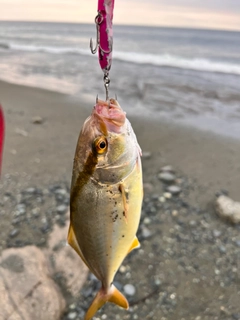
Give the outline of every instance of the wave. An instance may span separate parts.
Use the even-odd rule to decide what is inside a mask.
[[[170,67],[195,70],[200,71],[213,72],[240,75],[240,64],[236,64],[223,62],[216,62],[209,60],[201,58],[185,58],[168,54],[154,54],[146,53],[146,54],[134,52],[128,52],[114,51],[113,54],[114,59],[122,61],[127,62],[138,64],[148,64],[163,67]],[[91,56],[90,49],[81,49],[74,47],[59,47],[47,46],[25,45],[16,44],[0,43],[0,49],[8,50],[32,52],[42,52],[54,54],[69,54],[86,55]]]
[[[188,69],[200,71],[225,73],[240,75],[240,65],[236,64],[227,63],[221,62],[216,62],[205,59],[199,58],[192,58],[188,59],[172,55],[166,54],[161,55],[151,54],[144,54],[132,52],[114,52],[114,58],[122,61],[135,63],[140,64],[149,64],[159,66],[180,68],[183,69]]]

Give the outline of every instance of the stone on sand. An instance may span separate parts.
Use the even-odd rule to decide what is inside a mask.
[[[223,195],[222,195],[218,197],[215,204],[216,211],[219,216],[228,220],[235,224],[240,223],[240,202],[237,202],[233,200],[227,196]]]
[[[28,320],[36,319],[40,320],[53,319],[59,319],[65,307],[65,302],[57,286],[50,276],[45,257],[41,250],[34,246],[28,246],[23,248],[11,248],[4,251],[0,259],[0,319],[17,320],[23,319]]]
[[[158,175],[159,179],[165,183],[172,183],[176,180],[176,176],[173,174],[169,172],[163,172]]]
[[[87,278],[88,270],[87,268],[78,255],[71,247],[67,245],[67,237],[69,224],[68,220],[64,228],[57,225],[55,225],[53,230],[49,237],[48,248],[44,250],[45,254],[48,258],[50,270],[50,272],[54,277],[54,274],[61,274],[66,281],[67,290],[74,296],[78,294],[86,279]]]

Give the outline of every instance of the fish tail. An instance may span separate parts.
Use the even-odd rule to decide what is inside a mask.
[[[129,305],[127,300],[121,292],[113,285],[111,285],[111,286],[107,292],[102,287],[95,297],[85,316],[84,320],[90,320],[101,307],[107,302],[115,303],[117,305],[123,308],[128,309]]]

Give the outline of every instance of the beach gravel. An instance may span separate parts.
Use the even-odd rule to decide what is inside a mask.
[[[133,296],[127,296],[130,306],[129,311],[123,310],[108,302],[97,314],[96,319],[105,319],[196,320],[229,320],[238,319],[240,294],[239,285],[239,260],[240,226],[218,216],[215,207],[215,194],[220,190],[227,190],[231,198],[240,201],[239,161],[240,157],[240,141],[216,136],[210,132],[202,132],[163,121],[139,117],[129,117],[141,147],[152,155],[143,159],[144,197],[140,227],[137,234],[141,244],[140,248],[132,251],[126,258],[113,281],[122,292],[125,285],[132,285],[137,290]],[[0,81],[0,95],[7,123],[2,174],[0,184],[0,254],[9,248],[24,248],[29,245],[37,246],[41,252],[48,249],[52,232],[57,228],[67,228],[69,214],[64,209],[68,207],[72,164],[78,135],[83,122],[90,114],[95,98],[89,104],[65,95],[39,89],[8,84]],[[86,311],[100,287],[99,281],[90,274],[83,279],[75,295],[68,289],[66,278],[61,270],[51,276],[61,289],[66,302],[66,308],[60,320],[67,320],[69,314],[73,313],[77,320],[82,320]],[[76,262],[69,263],[68,272],[75,271],[76,277],[81,275],[76,263],[81,260],[76,256]],[[173,196],[167,189],[171,184],[181,187],[181,192]],[[159,172],[174,175],[169,184],[159,178]],[[46,120],[40,125],[34,125],[30,120],[37,115]],[[53,247],[55,255],[65,248],[62,240]],[[170,164],[171,169],[160,170]],[[63,238],[66,244],[67,230]],[[62,210],[56,211],[60,205]]]

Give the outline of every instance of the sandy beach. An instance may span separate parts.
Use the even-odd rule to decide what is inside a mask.
[[[99,320],[104,313],[108,315],[107,319],[148,319],[165,320],[240,319],[239,292],[239,227],[226,223],[216,215],[213,207],[216,193],[225,189],[233,199],[240,201],[240,141],[218,136],[206,131],[200,131],[168,122],[161,122],[145,118],[138,114],[129,118],[131,122],[143,152],[143,177],[145,185],[145,198],[143,208],[143,216],[139,233],[142,245],[141,249],[130,255],[124,263],[126,270],[118,273],[116,280],[123,285],[131,282],[136,288],[136,294],[128,299],[131,305],[130,312],[123,311],[114,306],[108,305],[98,312]],[[94,95],[91,104],[79,100],[74,97],[41,89],[15,85],[0,81],[0,101],[4,110],[6,122],[6,134],[2,173],[0,184],[1,204],[0,247],[1,251],[10,246],[22,246],[29,243],[47,246],[48,231],[43,234],[31,228],[31,224],[23,222],[16,226],[19,232],[14,238],[9,236],[13,228],[13,210],[19,194],[28,188],[35,187],[43,190],[57,184],[69,188],[71,177],[72,163],[77,139],[84,120],[90,113],[95,101]],[[174,169],[182,191],[179,195],[159,202],[166,188],[157,176],[164,165],[171,165]],[[90,277],[78,299],[68,298],[69,304],[75,303],[80,317],[80,309],[85,310],[94,292],[85,297],[86,288],[91,287],[93,281]],[[48,210],[49,199],[45,199],[44,210]],[[49,219],[49,233],[55,220]],[[144,231],[144,227],[150,232],[148,237]],[[67,319],[68,310],[62,319]]]

